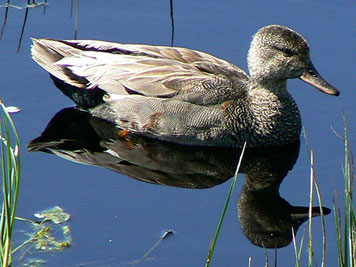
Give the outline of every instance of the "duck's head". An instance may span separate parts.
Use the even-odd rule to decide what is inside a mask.
[[[270,25],[262,28],[256,33],[252,40],[248,55],[248,63],[250,75],[253,80],[261,82],[271,83],[288,79],[299,78],[315,87],[326,94],[339,95],[339,91],[323,79],[317,71],[311,62],[309,46],[307,41],[301,35],[289,28],[279,25]]]

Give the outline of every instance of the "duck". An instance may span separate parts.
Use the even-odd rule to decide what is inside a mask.
[[[124,137],[129,133],[175,143],[188,145],[230,147],[242,147],[246,141],[249,147],[277,146],[286,144],[299,140],[302,125],[300,112],[295,101],[287,89],[287,80],[298,78],[327,94],[337,96],[340,92],[320,75],[311,61],[309,44],[303,36],[288,27],[280,25],[268,25],[259,29],[252,39],[247,57],[249,74],[240,68],[229,62],[204,52],[181,47],[157,46],[138,44],[126,44],[96,40],[75,40],[33,39],[31,50],[32,58],[49,73],[54,83],[63,93],[74,101],[78,109],[88,112],[93,116],[113,123],[117,126],[119,136]]]

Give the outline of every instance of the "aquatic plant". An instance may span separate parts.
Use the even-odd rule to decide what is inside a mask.
[[[230,186],[229,192],[228,192],[224,207],[223,208],[218,224],[217,228],[212,241],[210,245],[209,250],[208,257],[206,263],[206,267],[210,266],[211,261],[220,232],[223,223],[227,208],[229,204],[231,196],[235,187],[235,186],[239,172],[243,157],[247,144],[246,142],[245,142],[240,156],[236,170]]]
[[[11,264],[12,259],[11,238],[13,230],[19,190],[20,179],[21,159],[19,149],[20,144],[16,128],[10,115],[6,107],[0,100],[0,110],[1,114],[0,121],[0,165],[1,169],[3,198],[0,223],[0,258],[1,266],[7,266]]]
[[[355,173],[353,155],[352,151],[349,145],[348,129],[345,115],[344,118],[344,138],[337,134],[339,138],[343,140],[345,149],[345,161],[342,167],[344,182],[344,191],[343,216],[342,214],[340,201],[337,190],[333,199],[333,209],[335,225],[336,237],[335,241],[337,246],[338,264],[339,267],[356,267],[356,241],[355,237],[356,233],[356,222],[353,204],[354,174]],[[311,169],[310,204],[313,202],[313,189],[315,185],[320,206],[322,205],[319,188],[315,175],[313,153],[311,150]],[[316,265],[314,255],[313,246],[312,225],[311,214],[309,214],[309,222],[308,226],[309,230],[308,253],[308,266]],[[320,265],[322,267],[326,266],[326,233],[323,214],[321,215],[322,223],[323,244],[322,251],[322,261]],[[294,235],[293,239],[296,258],[296,267],[300,267],[300,260],[302,253],[304,238],[304,234],[300,242],[300,247],[298,250]]]
[[[344,115],[344,130],[345,134],[344,138],[345,156],[345,160],[343,168],[344,186],[344,213],[342,217],[340,202],[337,194],[335,195],[333,208],[334,212],[335,225],[338,253],[338,266],[343,267],[356,267],[356,222],[353,201],[354,177],[355,172],[353,154],[350,148],[349,143],[347,122]]]

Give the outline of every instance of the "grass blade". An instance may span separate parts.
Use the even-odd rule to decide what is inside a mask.
[[[1,266],[6,266],[11,265],[12,258],[11,257],[12,252],[11,247],[11,237],[13,229],[15,217],[19,189],[21,161],[19,150],[19,146],[20,144],[18,135],[14,124],[11,117],[7,111],[5,105],[0,101],[1,118],[0,119],[0,157],[1,155],[0,163],[2,179],[2,185],[3,199],[0,224],[0,258]],[[15,146],[13,146],[13,142],[15,142]]]
[[[345,186],[344,220],[344,260],[345,266],[349,266],[354,267],[356,264],[355,253],[356,241],[354,236],[356,232],[355,218],[353,206],[353,197],[354,175],[354,166],[353,155],[351,150],[349,146],[348,132],[348,128],[346,119],[345,115],[343,116],[344,122],[344,127],[345,137],[344,141],[345,145],[345,161],[343,169],[344,178]]]
[[[216,232],[215,232],[213,240],[209,249],[209,252],[206,264],[206,267],[210,266],[210,264],[215,248],[216,243],[220,232],[225,215],[227,208],[228,205],[233,191],[237,180],[237,178],[242,161],[243,156],[247,145],[247,142],[245,142],[241,153],[237,167],[233,178],[231,184],[223,209],[217,228]]]
[[[312,250],[313,244],[312,225],[312,210],[313,204],[314,184],[314,176],[315,178],[314,171],[314,154],[312,150],[310,154],[311,156],[311,160],[310,164],[311,168],[310,179],[310,195],[309,200],[310,198],[309,205],[309,219],[308,223],[309,231],[308,252],[308,266],[311,267],[312,267],[313,255],[313,248]]]

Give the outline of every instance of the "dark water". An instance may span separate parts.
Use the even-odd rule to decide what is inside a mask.
[[[73,216],[69,223],[72,233],[73,243],[71,247],[59,253],[39,253],[24,257],[34,257],[46,259],[50,266],[73,266],[82,264],[92,266],[121,266],[141,258],[159,239],[165,230],[170,229],[176,233],[165,239],[139,266],[201,266],[205,263],[211,238],[214,232],[231,181],[224,182],[231,174],[234,164],[228,156],[224,161],[231,167],[220,171],[220,180],[210,179],[207,174],[218,168],[220,158],[208,157],[208,152],[201,153],[200,162],[212,163],[207,167],[199,165],[201,180],[209,183],[198,186],[193,178],[185,185],[181,175],[170,175],[168,180],[161,172],[159,182],[171,186],[162,186],[140,182],[108,169],[86,166],[44,153],[27,153],[24,146],[31,140],[39,136],[53,116],[60,110],[73,104],[54,87],[46,73],[30,59],[30,37],[46,37],[71,40],[74,36],[75,17],[70,17],[70,1],[50,1],[44,16],[42,8],[30,9],[20,52],[16,53],[23,20],[25,15],[25,10],[10,9],[4,34],[0,44],[0,96],[6,104],[20,107],[22,111],[13,116],[21,138],[23,158],[22,180],[18,216],[31,218],[35,212],[58,204]],[[341,165],[343,158],[343,145],[330,128],[343,133],[342,109],[348,120],[351,146],[355,145],[355,99],[354,82],[356,62],[355,50],[356,44],[356,5],[351,1],[267,1],[250,1],[245,3],[236,1],[206,1],[202,4],[196,1],[174,2],[175,34],[174,45],[201,50],[225,59],[245,69],[245,60],[251,36],[261,27],[268,24],[280,24],[288,26],[300,32],[310,43],[313,62],[321,74],[342,92],[338,98],[325,95],[299,80],[289,82],[290,91],[300,108],[309,143],[315,153],[315,168],[323,198],[323,205],[331,208],[335,188],[341,193],[343,189]],[[171,33],[169,1],[106,1],[99,5],[97,1],[80,1],[80,9],[78,39],[99,39],[131,43],[144,43],[158,45],[170,45]],[[266,262],[264,249],[253,245],[244,235],[238,220],[236,203],[244,183],[244,177],[240,175],[212,261],[217,266],[248,266],[248,257],[252,256],[252,266],[262,266]],[[293,206],[307,206],[309,199],[309,158],[303,137],[298,160],[280,187],[280,195]],[[337,261],[333,217],[329,215],[325,217],[327,230],[327,266],[335,266]],[[294,266],[294,249],[290,245],[278,250],[278,266]],[[321,262],[321,246],[320,219],[316,218],[314,222],[314,246],[316,261]],[[177,181],[181,187],[208,187],[200,190],[179,188],[171,181]],[[143,152],[153,155],[152,146],[145,144]],[[268,252],[270,262],[274,262],[274,251]],[[303,230],[303,225],[296,236],[300,240]],[[4,19],[5,9],[1,8],[0,19]],[[142,169],[135,169],[137,178],[142,173]],[[132,172],[126,163],[125,172]],[[242,196],[248,200],[245,189]],[[18,223],[16,227],[21,228],[22,224]]]

